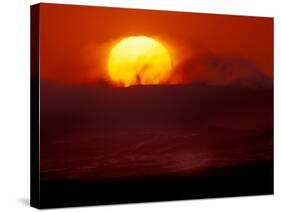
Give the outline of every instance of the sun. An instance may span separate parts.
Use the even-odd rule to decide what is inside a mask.
[[[150,37],[144,36],[132,36],[123,39],[113,46],[110,52],[108,60],[108,73],[111,80],[118,85],[128,87],[126,86],[141,84],[160,84],[165,82],[168,78],[171,72],[172,66],[171,59],[168,50],[158,41]]]

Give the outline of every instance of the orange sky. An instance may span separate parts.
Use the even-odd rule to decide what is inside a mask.
[[[188,57],[199,52],[209,52],[220,55],[235,55],[250,61],[256,65],[261,71],[271,78],[273,77],[273,18],[265,18],[200,14],[177,12],[108,8],[85,6],[77,6],[50,4],[40,4],[40,73],[41,79],[48,80],[54,80],[62,82],[90,82],[106,79],[106,66],[109,50],[113,43],[122,38],[134,35],[144,35],[158,38],[166,44],[172,52],[176,52],[173,56],[173,60]]]

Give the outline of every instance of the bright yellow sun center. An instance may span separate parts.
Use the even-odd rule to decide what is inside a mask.
[[[108,63],[108,69],[109,75],[112,80],[119,85],[126,86],[134,85],[139,84],[159,84],[164,82],[169,76],[171,69],[171,60],[169,54],[167,50],[161,43],[154,39],[144,36],[134,36],[123,39],[114,46],[111,51],[109,56]]]

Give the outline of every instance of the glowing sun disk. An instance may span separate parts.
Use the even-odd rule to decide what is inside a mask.
[[[171,70],[171,60],[168,52],[166,48],[158,41],[152,38],[144,36],[134,36],[123,39],[114,46],[111,50],[108,61],[108,72],[110,79],[119,85],[128,86],[138,84],[159,84],[164,82],[169,77]]]

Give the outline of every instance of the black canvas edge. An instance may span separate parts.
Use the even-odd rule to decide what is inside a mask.
[[[39,121],[39,112],[40,114],[39,107],[40,107],[39,100],[39,26],[40,6],[41,5],[37,4],[30,7],[30,48],[31,46],[30,55],[30,104],[30,124],[31,122],[30,131],[30,139],[31,137],[30,144],[30,205],[36,208],[40,208],[40,167],[39,169],[40,163],[40,144]]]

